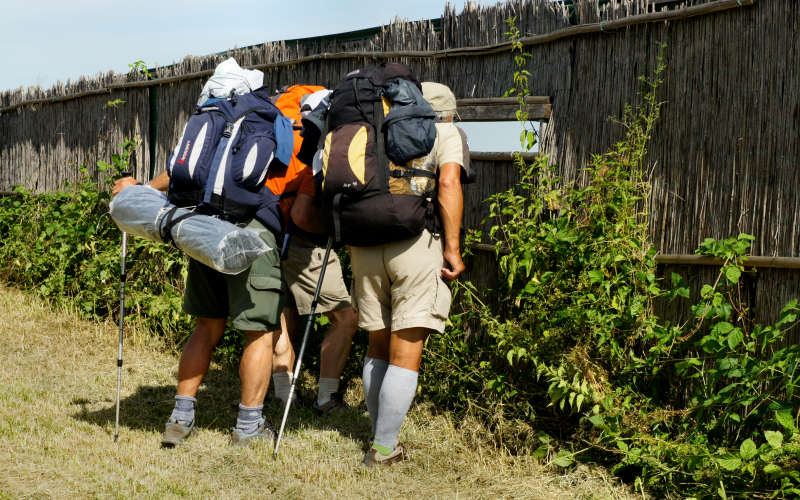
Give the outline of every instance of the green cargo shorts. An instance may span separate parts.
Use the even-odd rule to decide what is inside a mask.
[[[282,278],[279,253],[274,235],[255,219],[247,225],[248,229],[256,230],[271,249],[254,261],[250,268],[235,275],[223,274],[190,258],[183,305],[183,310],[191,316],[210,318],[230,318],[232,327],[242,331],[272,331],[280,329],[280,314],[285,304],[287,288]]]

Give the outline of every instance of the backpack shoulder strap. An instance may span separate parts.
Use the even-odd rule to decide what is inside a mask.
[[[374,121],[372,124],[375,132],[376,148],[376,157],[377,163],[376,174],[380,186],[384,193],[389,193],[389,160],[386,154],[385,141],[385,136],[383,128],[384,116],[382,97],[382,91],[378,91],[378,97],[373,104],[373,115]]]

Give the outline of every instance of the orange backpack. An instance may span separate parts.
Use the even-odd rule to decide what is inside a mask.
[[[266,184],[270,191],[281,198],[280,205],[283,215],[284,223],[288,223],[288,215],[302,180],[304,174],[310,175],[310,167],[299,161],[296,156],[302,145],[301,128],[301,99],[306,95],[325,89],[325,87],[314,85],[304,85],[300,84],[286,87],[271,98],[274,105],[288,118],[293,121],[294,129],[294,147],[292,156],[285,172],[269,172],[266,179]],[[309,172],[304,172],[307,168]]]
[[[280,109],[284,116],[292,120],[295,126],[294,132],[295,138],[293,156],[293,161],[296,161],[295,157],[300,148],[302,141],[300,136],[301,110],[301,100],[303,96],[319,91],[325,90],[325,87],[313,85],[305,85],[299,84],[287,87],[282,90],[272,98],[274,104]]]

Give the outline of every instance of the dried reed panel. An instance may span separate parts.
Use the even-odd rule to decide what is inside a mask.
[[[755,234],[754,255],[798,256],[800,249],[800,198],[794,194],[800,182],[800,104],[795,96],[800,95],[800,13],[795,1],[757,0],[755,5],[669,23],[643,24],[619,30],[578,36],[530,47],[531,94],[550,96],[554,109],[541,146],[567,180],[585,181],[583,169],[592,153],[603,152],[622,137],[623,130],[607,118],[620,118],[626,103],[637,103],[638,77],[652,71],[660,42],[666,42],[667,71],[659,95],[666,105],[649,148],[648,162],[653,165],[650,222],[654,245],[664,253],[691,253],[705,237],[722,238],[742,232]],[[86,165],[91,173],[98,158],[106,158],[122,138],[139,135],[143,140],[136,167],[140,177],[149,170],[147,88],[127,88],[64,102],[23,107],[0,115],[0,191],[20,182],[37,191],[51,190],[76,177],[79,165]],[[177,64],[154,70],[159,79],[212,70],[225,56],[235,56],[243,66],[265,65],[323,53],[441,50],[503,42],[506,18],[515,17],[523,36],[547,33],[570,26],[570,12],[560,4],[542,0],[515,0],[491,6],[471,6],[460,13],[448,7],[438,23],[397,21],[358,40],[333,37],[267,43],[208,57],[189,57]],[[510,86],[515,66],[509,52],[489,55],[436,59],[402,57],[423,79],[447,83],[459,98],[501,96]],[[206,76],[198,76],[160,86],[156,173],[162,168],[197,97]],[[265,69],[265,84],[272,89],[298,82],[332,86],[349,71],[384,59],[364,55],[347,59],[318,60]],[[772,322],[783,301],[798,294],[796,272],[773,270],[760,273],[756,288],[757,315]],[[465,223],[475,228],[486,209],[478,200],[511,186],[516,179],[508,164],[476,162],[481,187],[469,188]],[[92,91],[142,77],[107,73],[47,89],[21,89],[0,93],[0,108],[33,99]],[[652,5],[642,0],[616,0],[600,8],[593,0],[576,0],[574,16],[579,23],[606,21],[652,12]],[[101,105],[118,96],[129,102],[111,111]],[[675,8],[697,6],[711,0],[686,1]]]

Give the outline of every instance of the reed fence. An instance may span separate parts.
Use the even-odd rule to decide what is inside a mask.
[[[49,191],[77,178],[80,165],[97,178],[96,160],[105,159],[123,138],[139,136],[136,171],[140,178],[161,170],[205,79],[222,59],[233,55],[241,65],[262,69],[266,85],[272,88],[302,82],[332,86],[351,69],[390,59],[410,64],[422,79],[448,84],[465,106],[469,99],[500,98],[510,85],[515,65],[505,33],[505,19],[515,18],[528,53],[532,95],[546,97],[549,108],[536,114],[549,120],[540,146],[566,179],[584,181],[582,168],[593,153],[602,152],[622,136],[622,129],[608,118],[621,118],[625,104],[638,103],[638,77],[653,69],[661,42],[666,44],[667,71],[659,96],[666,103],[648,154],[651,172],[650,230],[655,244],[662,254],[688,255],[707,237],[721,238],[744,232],[757,236],[752,249],[755,257],[800,258],[800,199],[794,194],[800,180],[800,100],[800,4],[793,0],[630,0],[554,2],[543,0],[512,0],[492,6],[468,5],[461,13],[448,6],[440,19],[410,22],[399,19],[387,26],[325,37],[271,42],[206,57],[190,57],[174,65],[153,69],[154,81],[139,75],[104,74],[47,89],[25,88],[0,93],[0,192],[20,183],[36,191]],[[467,189],[466,226],[477,227],[487,211],[481,200],[514,184],[518,175],[507,155],[497,154],[472,157],[480,182]],[[761,268],[750,278],[751,305],[760,321],[774,321],[785,300],[798,295],[799,270],[786,268]],[[491,287],[492,254],[475,250],[472,276]],[[698,280],[713,272],[714,267],[664,263],[664,272],[678,269]],[[678,320],[688,313],[676,305],[663,305],[663,313]],[[470,119],[480,119],[485,103],[476,105]],[[104,105],[114,98],[127,102],[111,109]]]

